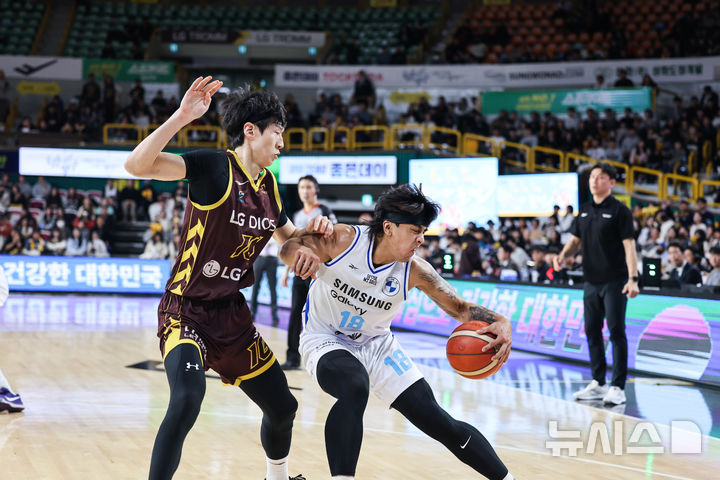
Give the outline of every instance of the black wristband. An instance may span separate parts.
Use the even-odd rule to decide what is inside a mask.
[[[637,276],[631,276],[630,279],[631,280],[635,282],[638,282],[639,281],[639,277]]]

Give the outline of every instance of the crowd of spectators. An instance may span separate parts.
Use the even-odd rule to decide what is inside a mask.
[[[694,8],[699,2],[672,2],[686,8],[658,15],[653,13],[627,18],[627,8],[618,17],[613,3],[592,1],[574,2],[564,0],[556,3],[554,10],[547,15],[543,12],[541,20],[534,20],[536,30],[525,33],[516,11],[511,18],[486,18],[481,13],[469,18],[458,27],[444,51],[444,62],[449,63],[519,63],[634,58],[662,58],[717,55],[720,51],[720,10],[716,5],[708,10]],[[634,9],[633,2],[621,2]],[[529,4],[529,11],[535,7]]]
[[[144,238],[147,242],[141,258],[172,258],[176,255],[186,203],[186,190],[183,182],[179,182],[174,194],[158,195],[149,181],[145,182],[140,189],[136,189],[133,181],[121,181],[109,180],[103,190],[90,190],[83,192],[71,186],[66,190],[57,188],[40,176],[33,186],[21,174],[14,183],[6,172],[0,182],[0,253],[4,254],[84,256],[105,257],[115,254],[111,241],[118,222],[148,221],[149,227]]]
[[[553,261],[571,235],[571,227],[574,220],[572,206],[563,212],[555,205],[554,214],[544,218],[504,218],[497,227],[491,220],[483,227],[471,222],[460,235],[458,229],[448,229],[438,236],[428,237],[417,253],[434,265],[438,271],[461,276],[495,280],[558,284],[575,283],[582,279],[582,251],[566,260],[563,270],[557,271],[553,268]],[[720,286],[720,217],[708,212],[706,200],[700,197],[692,209],[686,199],[674,206],[667,201],[658,204],[638,205],[633,208],[634,229],[641,272],[643,258],[657,258],[661,260],[663,279],[691,285],[705,285]],[[685,271],[698,272],[693,276]]]

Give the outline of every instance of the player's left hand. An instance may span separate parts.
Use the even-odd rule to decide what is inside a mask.
[[[626,294],[628,298],[632,298],[636,297],[639,293],[639,288],[638,283],[632,280],[628,280],[628,282],[623,286],[622,294]]]
[[[313,233],[321,234],[326,238],[333,234],[333,223],[325,216],[320,215],[320,216],[315,217],[309,221],[305,228],[306,232]]]
[[[487,351],[491,349],[495,349],[496,353],[492,358],[502,364],[506,362],[509,356],[512,340],[512,326],[510,320],[503,316],[500,316],[500,318],[488,326],[476,331],[481,334],[486,333],[492,333],[496,335],[495,339],[487,344],[482,350]]]
[[[304,280],[310,277],[316,280],[316,274],[319,268],[320,259],[313,251],[306,247],[302,246],[296,251],[292,265],[290,265],[290,271],[296,273],[294,274]]]

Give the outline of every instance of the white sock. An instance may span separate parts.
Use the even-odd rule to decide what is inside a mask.
[[[514,480],[514,478],[509,472],[503,480]]]
[[[274,460],[266,457],[266,463],[267,467],[266,476],[266,480],[287,480],[289,476],[288,473],[288,457],[283,457],[285,458]]]
[[[4,376],[1,370],[0,371],[0,389],[5,388],[9,389],[8,390],[12,391],[12,390],[7,380]]]

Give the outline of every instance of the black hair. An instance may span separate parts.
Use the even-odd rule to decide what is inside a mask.
[[[272,92],[264,90],[253,91],[248,87],[231,92],[222,103],[222,127],[226,132],[232,149],[244,144],[244,124],[249,122],[257,126],[261,134],[269,125],[275,123],[283,128],[287,125],[286,112],[284,106],[276,94]]]
[[[680,252],[683,252],[684,250],[680,243],[675,241],[671,242],[667,245],[668,252],[670,248],[673,247],[677,248]]]
[[[720,246],[713,246],[715,247],[711,247],[709,251],[710,254],[720,255]]]
[[[375,236],[380,237],[384,236],[383,223],[389,214],[394,214],[414,216],[420,219],[423,225],[428,225],[437,218],[440,210],[440,205],[434,202],[424,195],[420,188],[414,185],[408,184],[403,184],[395,187],[392,187],[381,195],[378,199],[373,214],[373,218],[368,224],[368,234],[371,238]]]
[[[607,174],[611,180],[615,180],[617,177],[617,171],[614,166],[604,162],[600,162],[593,166],[590,171],[591,172],[596,169],[600,169],[602,173]]]
[[[319,194],[320,191],[319,184],[316,178],[312,175],[307,175],[300,177],[298,180],[298,186],[301,180],[307,180],[313,183],[315,187],[316,194]]]

